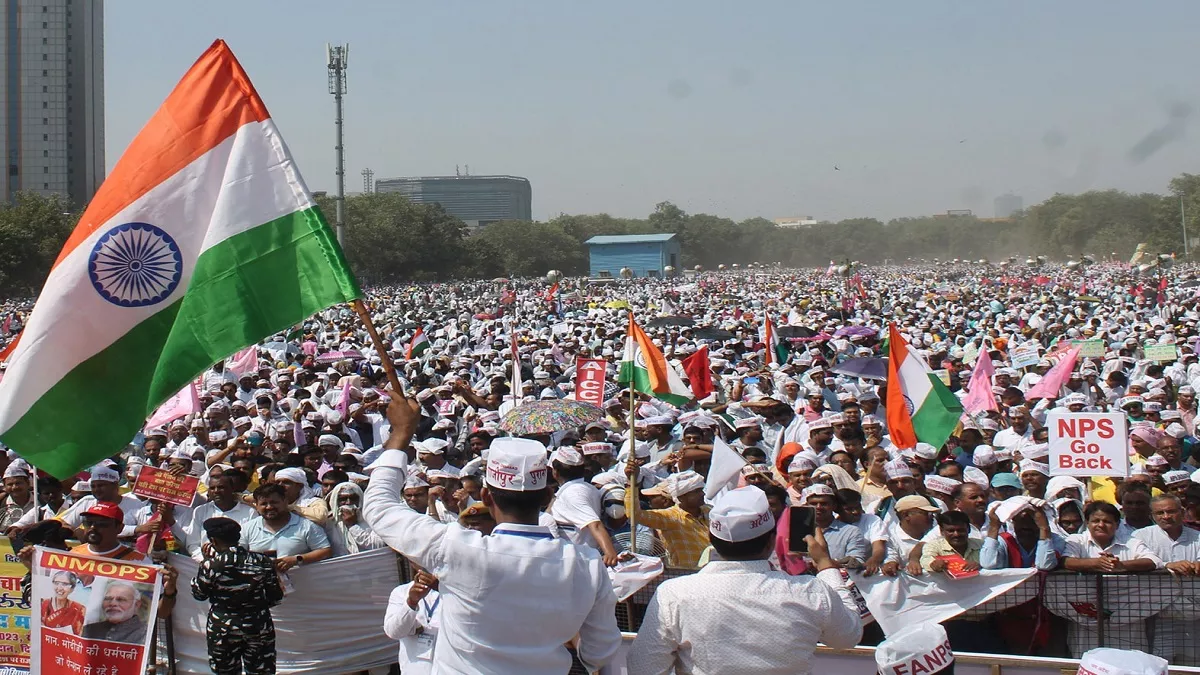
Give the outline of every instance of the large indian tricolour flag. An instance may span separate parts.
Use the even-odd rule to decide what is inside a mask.
[[[264,104],[227,45],[219,40],[200,57],[127,149],[89,205],[57,259],[0,383],[0,440],[36,466],[62,478],[121,450],[155,409],[213,363],[328,306],[359,298],[361,293],[328,226],[316,206]]]
[[[963,412],[962,404],[903,339],[893,324],[889,328],[889,361],[886,406],[888,429],[892,443],[900,449],[913,448],[918,441],[940,448],[954,431]]]

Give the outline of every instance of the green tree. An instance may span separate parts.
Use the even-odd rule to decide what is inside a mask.
[[[12,203],[0,205],[0,296],[34,296],[39,292],[52,266],[79,219],[79,213],[71,211],[69,201],[57,195],[43,196],[30,191],[17,194]]]
[[[587,274],[587,254],[578,240],[566,232],[560,224],[518,221],[501,221],[485,227],[472,238],[479,241],[471,244],[479,250],[490,251],[507,276],[540,276],[552,269],[558,269],[569,275]]]

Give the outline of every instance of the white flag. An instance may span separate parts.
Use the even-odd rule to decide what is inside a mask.
[[[713,449],[709,473],[706,480],[705,497],[710,500],[714,499],[724,488],[736,488],[739,475],[742,469],[747,463],[740,455],[718,437],[713,440]]]
[[[871,613],[885,634],[889,635],[907,626],[928,623],[939,623],[958,615],[1014,588],[1033,576],[1036,570],[1032,568],[1011,568],[998,570],[981,570],[977,576],[955,580],[943,573],[925,573],[918,578],[902,573],[896,577],[889,577],[878,574],[870,577],[855,574],[854,583],[860,590]]]

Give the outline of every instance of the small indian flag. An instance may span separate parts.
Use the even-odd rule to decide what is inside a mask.
[[[915,447],[918,441],[940,448],[953,432],[963,412],[962,404],[903,339],[893,324],[889,328],[888,352],[889,362],[886,409],[888,429],[892,443],[902,449]]]
[[[213,363],[325,308],[361,297],[359,288],[260,97],[225,42],[217,41],[201,56],[124,153],[87,208],[52,269],[0,385],[0,439],[36,466],[62,479],[123,449],[151,413]]]
[[[691,391],[678,374],[665,359],[662,353],[635,322],[631,312],[624,353],[620,366],[618,383],[627,384],[636,391],[648,394],[676,406],[683,406],[693,398]]]
[[[760,337],[764,345],[765,353],[764,362],[769,365],[773,364],[777,366],[781,366],[786,362],[788,350],[785,345],[781,345],[773,322],[769,316],[765,316],[763,325]]]
[[[417,358],[430,348],[430,344],[421,327],[418,327],[411,340],[405,357],[410,360]]]

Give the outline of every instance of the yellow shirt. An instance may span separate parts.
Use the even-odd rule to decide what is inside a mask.
[[[632,491],[626,491],[625,506],[627,513],[636,513],[637,524],[657,529],[660,533],[672,567],[695,569],[699,567],[701,554],[709,545],[708,513],[709,507],[703,507],[703,516],[699,518],[693,517],[677,505],[664,509],[643,510],[634,500]]]
[[[887,489],[886,485],[879,485],[872,483],[868,477],[864,476],[858,483],[858,488],[862,496],[862,502],[865,504],[878,499],[891,496],[891,492]]]
[[[1102,501],[1111,504],[1116,504],[1116,494],[1117,486],[1111,478],[1107,477],[1090,477],[1089,482],[1090,493],[1092,501]]]
[[[290,508],[291,511],[311,521],[318,526],[324,527],[330,516],[328,504],[322,499],[314,498],[303,508],[294,503]]]

